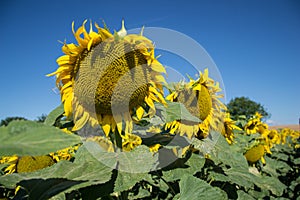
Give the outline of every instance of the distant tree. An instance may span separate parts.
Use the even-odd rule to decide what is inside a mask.
[[[264,118],[268,118],[270,117],[270,113],[268,113],[264,107],[261,104],[251,100],[247,97],[235,97],[237,98],[233,98],[227,105],[228,111],[233,119],[236,120],[238,119],[238,116],[243,115],[245,115],[247,119],[248,119],[257,112],[264,116],[262,117]]]
[[[18,120],[28,120],[26,118],[22,117],[8,117],[6,118],[2,120],[1,119],[0,126],[7,126],[11,121]]]
[[[46,120],[47,116],[46,114],[42,114],[41,116],[38,116],[36,121],[39,122],[44,122]]]

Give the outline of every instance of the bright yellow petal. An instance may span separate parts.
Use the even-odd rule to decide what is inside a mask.
[[[153,60],[152,64],[151,65],[151,69],[157,72],[164,73],[166,73],[166,71],[163,65],[156,60]]]
[[[136,113],[138,120],[141,120],[142,116],[143,118],[144,111],[143,106],[142,108],[141,106],[137,108]]]
[[[70,117],[72,112],[72,100],[73,98],[69,96],[69,97],[65,99],[64,103],[64,107],[65,115],[68,117]]]
[[[79,120],[74,119],[76,120],[75,123],[74,128],[73,126],[72,131],[76,131],[79,130],[85,125],[89,118],[89,114],[87,112],[83,112],[83,115],[81,116]]]
[[[102,120],[102,128],[106,136],[108,136],[110,132],[111,126],[110,127],[111,121],[111,116],[109,115],[104,115],[103,119]]]

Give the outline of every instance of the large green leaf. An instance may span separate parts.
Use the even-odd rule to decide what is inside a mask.
[[[77,181],[64,179],[58,178],[51,178],[49,179],[37,179],[23,180],[18,184],[27,190],[29,199],[40,199],[38,200],[48,199],[53,196],[56,195],[65,190],[81,183],[85,181]],[[18,198],[19,194],[16,198],[17,200]],[[21,196],[20,199],[22,198]]]
[[[279,179],[273,177],[265,176],[260,176],[256,179],[255,180],[255,184],[259,187],[265,190],[269,190],[270,191],[274,194],[278,196],[281,196],[286,187],[286,185],[285,185],[279,181]]]
[[[164,178],[168,181],[170,182],[181,179],[182,178],[188,174],[193,175],[197,172],[200,171],[203,167],[205,162],[205,158],[199,155],[193,154],[192,155],[187,161],[184,165],[174,169],[166,171],[163,171]]]
[[[41,123],[30,121],[13,121],[6,127],[1,127],[0,142],[1,140],[0,151],[0,156],[7,156],[16,154],[20,156],[27,155],[43,155],[80,143],[81,141],[80,137],[73,134],[67,134],[61,131],[60,129],[46,125]]]
[[[234,183],[241,186],[248,188],[253,188],[253,175],[247,171],[243,170],[231,169],[227,170],[225,170],[225,174],[226,174],[231,183]]]
[[[287,174],[291,169],[291,168],[287,163],[280,160],[276,160],[266,156],[265,158],[266,162],[266,164],[267,165],[263,166],[262,170],[267,173],[274,177],[283,176]]]
[[[46,119],[44,123],[47,125],[51,126],[55,124],[56,120],[63,115],[64,111],[64,107],[62,103],[61,105],[56,108],[52,111],[50,112]]]
[[[110,167],[124,172],[131,173],[144,173],[152,171],[157,169],[158,163],[158,155],[150,152],[148,147],[144,145],[140,145],[129,152],[108,152],[102,149],[97,143],[93,142],[86,142],[85,145],[90,153],[101,162]]]
[[[147,173],[130,173],[119,171],[118,174],[117,178],[115,182],[114,192],[120,192],[125,191],[130,189],[137,183],[143,180],[150,180],[151,178],[149,174]]]
[[[190,175],[186,175],[188,176],[183,177],[181,181],[179,182],[180,190],[180,199],[183,200],[188,200],[195,199],[199,200],[204,199],[202,200],[213,199],[227,199],[227,194],[219,188],[213,187],[204,181]]]
[[[234,151],[231,147],[226,141],[224,137],[219,133],[214,131],[210,131],[210,136],[202,140],[198,140],[196,138],[192,143],[195,147],[195,148],[200,150],[201,152],[205,154],[209,154],[211,160],[213,160],[215,164],[222,164],[227,166],[227,168],[231,168],[241,170],[248,171],[248,165],[246,160],[244,156],[240,153]]]
[[[92,185],[104,183],[110,180],[112,173],[112,169],[108,167],[102,163],[91,154],[83,144],[78,150],[76,154],[75,159],[73,163],[68,161],[61,161],[54,165],[50,167],[39,170],[34,172],[26,173],[19,173],[9,174],[4,176],[0,176],[0,183],[9,188],[14,188],[18,184],[26,188],[30,193],[30,198],[35,199],[41,198],[41,196],[46,194],[48,198],[61,192],[66,192],[85,187]],[[38,193],[44,190],[43,194]]]
[[[202,122],[199,118],[192,115],[186,108],[182,103],[176,102],[169,102],[168,100],[166,107],[160,104],[156,103],[155,106],[157,109],[160,116],[162,116],[162,117],[166,123],[169,122],[171,122],[175,120],[183,120],[198,123]]]

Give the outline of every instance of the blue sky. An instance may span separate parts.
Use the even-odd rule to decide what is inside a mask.
[[[125,1],[88,1],[70,0],[66,1],[50,0],[41,1],[3,0],[0,2],[1,46],[0,50],[1,62],[1,73],[0,84],[2,88],[0,107],[0,119],[11,116],[22,116],[30,119],[34,119],[42,114],[46,114],[60,104],[60,96],[53,91],[55,80],[44,76],[57,68],[56,59],[62,55],[60,41],[75,42],[71,29],[72,20],[78,27],[85,19],[89,19],[100,24],[103,18],[111,29],[120,29],[121,19],[124,18],[128,29],[138,28],[144,25],[148,27],[160,27],[172,29],[188,35],[202,45],[217,65],[222,77],[226,91],[226,102],[234,97],[245,96],[264,105],[272,115],[271,120],[279,124],[297,124],[300,116],[300,95],[299,88],[300,77],[300,1],[267,0],[235,1],[231,0],[223,1],[210,0],[202,1]],[[168,54],[162,54],[161,60],[167,65],[177,65],[175,61],[167,58]]]

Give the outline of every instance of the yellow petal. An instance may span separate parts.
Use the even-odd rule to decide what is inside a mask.
[[[87,122],[89,118],[89,114],[87,112],[83,112],[83,115],[81,116],[79,120],[76,120],[75,118],[75,124],[73,128],[72,127],[72,131],[76,131],[81,129]]]
[[[89,52],[93,43],[93,38],[88,42],[87,49]]]
[[[75,121],[76,120],[80,117],[78,116],[82,116],[84,114],[84,110],[82,106],[77,104],[76,107],[74,117]]]
[[[161,75],[157,75],[155,76],[156,82],[165,83],[166,83],[165,78]]]
[[[69,55],[62,55],[64,56],[60,56],[56,61],[58,64],[59,65],[61,66],[65,64],[73,64],[73,60],[71,59]]]
[[[149,107],[153,109],[154,108],[155,108],[154,104],[152,100],[146,96],[145,99],[145,101]]]
[[[102,128],[106,136],[108,136],[110,132],[111,124],[111,116],[109,115],[104,115],[103,119],[102,120]]]
[[[166,73],[166,71],[163,65],[156,60],[153,60],[152,64],[151,65],[151,69],[157,72],[164,73]]]
[[[136,113],[138,120],[139,120],[143,117],[144,111],[144,110],[141,106],[137,108]]]
[[[64,85],[63,86],[60,90],[63,91],[67,88],[71,86],[72,86],[72,82],[71,81],[66,84]]]
[[[64,107],[65,115],[68,117],[70,117],[72,112],[72,98],[73,100],[72,96],[69,96],[69,97],[65,99],[64,103]]]
[[[201,87],[202,85],[201,84],[198,84],[192,88],[194,89],[192,90],[196,90],[201,91]]]

